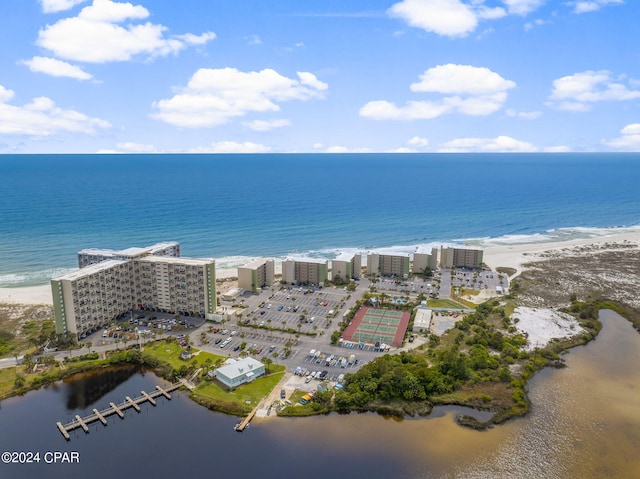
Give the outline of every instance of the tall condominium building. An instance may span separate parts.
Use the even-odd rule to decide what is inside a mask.
[[[238,287],[254,293],[260,288],[271,286],[274,282],[275,266],[274,260],[262,260],[251,262],[238,268]]]
[[[413,273],[422,273],[428,268],[432,270],[436,269],[438,265],[438,248],[432,248],[430,254],[420,250],[415,252],[413,256]]]
[[[328,262],[325,260],[321,260],[306,258],[301,259],[287,259],[282,262],[282,279],[283,283],[296,284],[300,283],[305,284],[314,284],[319,285],[324,283],[328,277]]]
[[[341,253],[332,262],[332,278],[333,282],[339,276],[344,282],[348,282],[352,279],[360,278],[362,258],[360,254]]]
[[[369,253],[367,256],[367,274],[385,276],[395,276],[402,277],[409,274],[410,262],[409,255],[390,255],[374,253]]]
[[[446,268],[459,267],[463,268],[480,269],[483,263],[483,251],[481,250],[457,248],[447,248],[441,247],[440,252],[440,263],[441,267]]]
[[[133,247],[122,250],[100,249],[94,248],[84,249],[78,252],[78,264],[80,268],[99,263],[103,261],[113,259],[126,260],[130,260],[150,255],[169,257],[180,257],[180,244],[176,242],[163,242],[145,248]]]
[[[148,255],[132,259],[111,259],[82,268],[77,271],[52,279],[51,283],[57,335],[72,334],[79,336],[109,323],[130,310],[145,308],[150,310],[197,315],[207,317],[215,312],[217,307],[214,259],[194,259]]]

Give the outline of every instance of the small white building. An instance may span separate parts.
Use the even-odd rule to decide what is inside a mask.
[[[242,288],[232,288],[227,291],[221,294],[221,298],[226,301],[233,301],[243,294],[245,290]]]
[[[225,385],[232,388],[252,381],[258,377],[265,374],[265,368],[264,364],[250,357],[236,360],[232,359],[227,360],[225,364],[215,370],[217,379]]]
[[[432,318],[432,310],[428,309],[418,308],[414,319],[412,331],[422,333],[429,332],[429,330]]]

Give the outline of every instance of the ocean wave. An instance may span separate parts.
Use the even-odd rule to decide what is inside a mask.
[[[47,284],[51,278],[63,275],[76,270],[78,268],[54,268],[37,271],[0,274],[0,287],[10,287],[33,286]]]

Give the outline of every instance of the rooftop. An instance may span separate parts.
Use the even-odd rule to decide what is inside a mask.
[[[216,372],[221,374],[230,379],[245,375],[249,372],[253,372],[263,366],[263,364],[255,359],[247,356],[246,358],[235,360],[230,359],[226,361],[226,364],[217,369]]]
[[[52,278],[52,280],[66,280],[73,281],[98,272],[109,269],[117,265],[121,264],[125,264],[129,261],[125,260],[114,259],[100,262],[72,272],[66,274],[58,277]]]

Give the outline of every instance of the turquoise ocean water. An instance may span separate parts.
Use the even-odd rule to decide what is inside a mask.
[[[616,231],[640,230],[640,154],[344,154],[172,155],[0,155],[0,287],[45,284],[51,276],[76,268],[76,252],[86,247],[123,248],[176,240],[181,243],[183,256],[216,257],[219,268],[235,267],[254,257],[284,258],[292,253],[330,259],[340,252],[379,250],[411,252],[420,246],[428,247],[454,243],[477,246],[568,239],[609,234]]]

